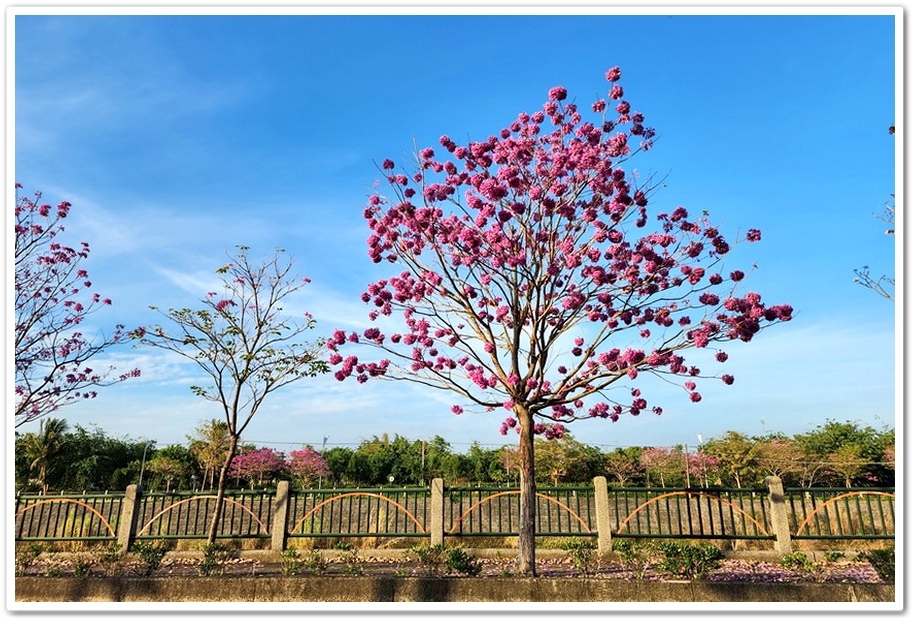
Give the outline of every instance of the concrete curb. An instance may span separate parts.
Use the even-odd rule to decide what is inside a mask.
[[[475,602],[579,602],[630,603],[688,602],[895,602],[895,586],[885,584],[817,584],[719,583],[696,581],[663,582],[606,580],[590,578],[470,578],[344,577],[311,576],[223,577],[178,577],[156,578],[119,577],[49,578],[20,577],[15,579],[15,602],[253,602],[257,603],[278,602]]]

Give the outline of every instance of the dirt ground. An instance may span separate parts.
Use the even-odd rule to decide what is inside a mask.
[[[390,558],[343,553],[324,557],[320,568],[302,563],[298,566],[253,558],[236,558],[211,567],[207,574],[200,558],[169,557],[150,573],[152,577],[216,575],[231,576],[270,576],[295,575],[421,577],[462,575],[443,564],[437,568],[404,557]],[[725,560],[704,579],[714,582],[814,582],[870,584],[883,582],[874,568],[866,562],[844,560],[816,563],[806,570],[788,569],[776,562],[745,560]],[[537,574],[543,577],[589,577],[626,580],[639,579],[665,581],[679,578],[657,571],[648,564],[625,566],[618,562],[599,562],[587,569],[577,569],[569,558],[551,558],[537,561]],[[18,569],[17,575],[39,577],[66,577],[78,574],[73,558],[51,557],[38,559],[26,569]],[[514,577],[516,562],[513,558],[475,559],[482,567],[477,577]],[[139,561],[130,561],[113,568],[94,564],[78,572],[90,576],[120,575],[145,576],[145,568]]]

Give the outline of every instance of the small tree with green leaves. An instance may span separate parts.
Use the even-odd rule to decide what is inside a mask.
[[[306,285],[310,280],[297,278],[292,273],[293,264],[282,249],[277,249],[274,257],[260,264],[253,263],[248,256],[248,247],[239,246],[236,256],[216,271],[221,283],[221,292],[211,291],[202,299],[202,309],[172,308],[163,313],[167,324],[137,330],[133,336],[142,343],[174,352],[194,362],[209,380],[210,384],[190,387],[195,394],[221,406],[230,443],[219,472],[215,510],[208,531],[208,544],[214,543],[223,512],[226,483],[242,434],[269,395],[283,387],[303,378],[316,376],[327,371],[327,364],[319,356],[321,342],[311,343],[298,340],[316,324],[311,315],[306,312],[303,320],[295,321],[284,314],[283,304]]]

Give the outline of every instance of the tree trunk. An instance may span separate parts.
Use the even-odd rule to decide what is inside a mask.
[[[221,522],[223,513],[225,492],[229,469],[236,453],[239,437],[233,434],[230,438],[230,446],[225,460],[220,470],[218,482],[216,503],[214,513],[208,531],[207,544],[212,545],[215,541],[219,526]]]
[[[533,419],[526,408],[516,405],[516,412],[520,426],[519,441],[519,480],[520,484],[519,529],[519,546],[518,573],[522,576],[532,577],[536,575],[535,552],[535,517],[536,511]]]

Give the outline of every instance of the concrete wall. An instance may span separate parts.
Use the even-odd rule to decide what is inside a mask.
[[[794,584],[628,581],[581,578],[448,578],[362,577],[333,578],[321,576],[307,577],[274,577],[66,578],[15,578],[16,602],[383,602],[578,602],[627,603],[706,602],[895,602],[895,586],[880,584]]]

